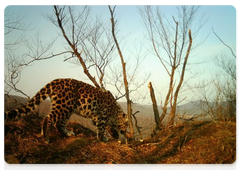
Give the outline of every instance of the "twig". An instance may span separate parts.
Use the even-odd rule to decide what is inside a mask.
[[[216,33],[212,27],[212,30],[216,37],[228,48],[229,48],[233,56],[236,58],[236,56],[233,51],[231,47],[226,44]]]

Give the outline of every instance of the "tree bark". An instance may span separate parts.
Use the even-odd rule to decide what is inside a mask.
[[[170,115],[170,119],[169,124],[170,126],[173,125],[176,111],[177,101],[178,95],[184,79],[185,71],[189,55],[191,50],[192,42],[191,30],[189,30],[189,44],[186,54],[184,61],[182,70],[180,80],[178,85],[175,91],[174,96],[174,100],[173,105],[171,109]]]
[[[159,130],[161,125],[161,123],[159,117],[159,112],[157,106],[157,104],[155,96],[154,90],[150,81],[148,87],[150,91],[150,95],[151,97],[152,103],[154,114],[155,121],[156,125],[156,130]]]

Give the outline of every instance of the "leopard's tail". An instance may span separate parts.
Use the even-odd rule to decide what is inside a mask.
[[[5,121],[8,120],[16,119],[29,114],[35,110],[40,104],[43,101],[47,98],[50,97],[51,93],[50,85],[48,84],[40,90],[33,98],[24,105],[22,107],[9,111],[4,112],[4,119]]]

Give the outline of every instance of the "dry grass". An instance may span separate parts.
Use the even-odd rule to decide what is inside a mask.
[[[147,138],[142,142],[137,141],[127,144],[119,144],[118,141],[111,138],[108,142],[97,141],[95,132],[80,125],[79,122],[69,122],[67,128],[75,132],[76,136],[68,137],[61,137],[56,128],[52,128],[50,132],[50,144],[45,144],[44,140],[40,135],[43,116],[50,110],[46,103],[39,110],[41,115],[30,115],[18,120],[5,122],[4,154],[6,163],[22,163],[26,164],[47,163],[81,163],[86,164],[90,163],[109,164],[115,163],[124,164],[141,164],[162,163],[166,164],[185,163],[204,164],[209,163],[213,164],[218,163],[233,163],[236,159],[236,122],[222,122],[200,121],[181,123],[171,128],[166,128],[159,132],[152,138]],[[82,123],[88,124],[89,122],[82,120]],[[144,121],[139,119],[139,122]]]
[[[112,139],[108,142],[97,141],[95,132],[83,127],[77,123],[70,123],[67,127],[76,133],[76,136],[70,137],[61,137],[55,128],[52,128],[50,136],[51,143],[47,145],[44,143],[44,139],[40,136],[40,130],[42,118],[35,115],[31,115],[17,121],[5,122],[5,159],[7,163],[92,163],[96,163],[100,164],[105,163],[128,163],[136,164],[151,163],[233,163],[236,158],[236,126],[235,122],[218,122],[218,124],[211,122],[199,122],[184,124],[178,126],[170,129],[165,129],[160,132],[153,138],[146,139],[142,142],[134,142],[127,144],[119,144],[116,140]]]

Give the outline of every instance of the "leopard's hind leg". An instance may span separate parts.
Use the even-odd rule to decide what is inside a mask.
[[[47,143],[48,145],[49,141],[49,129],[51,125],[51,121],[49,117],[49,115],[45,116],[47,117],[44,117],[41,130],[41,134],[44,138],[45,139],[45,143]]]
[[[70,131],[67,130],[66,127],[67,122],[70,116],[67,114],[61,113],[56,111],[56,109],[52,108],[52,110],[50,114],[45,117],[42,124],[42,128],[41,133],[44,138],[46,143],[49,143],[49,130],[52,125],[56,126],[58,130],[62,135],[66,136],[70,136],[75,135],[74,132]]]
[[[71,136],[72,136],[76,134],[72,131],[67,130],[66,127],[66,126],[68,119],[65,119],[63,120],[58,123],[57,122],[57,126],[56,124],[58,131],[64,136],[68,136],[66,137]]]

